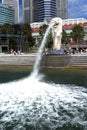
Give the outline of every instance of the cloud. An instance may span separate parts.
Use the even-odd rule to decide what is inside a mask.
[[[87,0],[69,0],[69,6],[68,4],[69,10],[68,8],[69,18],[79,18],[84,17],[82,18],[87,18]]]
[[[87,5],[83,5],[81,8],[81,12],[87,15]]]

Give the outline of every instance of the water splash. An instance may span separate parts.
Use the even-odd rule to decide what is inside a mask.
[[[44,35],[43,39],[40,46],[38,50],[37,56],[35,62],[32,74],[30,75],[33,76],[36,78],[40,75],[37,74],[39,74],[39,70],[40,62],[42,58],[43,49],[46,43],[47,38],[48,34],[49,36],[50,30],[53,26],[55,23],[56,22],[51,22],[53,23],[50,23],[47,29],[45,34]]]
[[[65,130],[69,129],[74,130],[86,130],[87,128],[87,89],[80,87],[75,86],[73,87],[64,85],[54,84],[48,84],[44,82],[37,81],[37,80],[31,77],[28,78],[18,82],[11,82],[13,83],[4,84],[0,86],[0,129],[5,130],[3,129],[16,130],[27,130],[25,129],[32,130]]]

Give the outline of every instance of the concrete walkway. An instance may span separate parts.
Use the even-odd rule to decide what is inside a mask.
[[[24,53],[13,55],[15,54],[10,54],[0,53],[0,56],[36,56],[38,54],[36,53]]]

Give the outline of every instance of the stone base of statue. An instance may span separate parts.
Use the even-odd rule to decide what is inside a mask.
[[[62,55],[66,54],[64,50],[62,49],[60,50],[54,49],[51,50],[46,53],[46,55]]]

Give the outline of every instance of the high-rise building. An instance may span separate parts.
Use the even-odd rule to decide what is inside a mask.
[[[39,22],[48,21],[53,18],[55,17],[59,17],[63,19],[67,19],[68,15],[68,0],[22,0],[23,8],[23,21],[26,22],[32,23],[33,22]]]
[[[56,0],[38,0],[38,13],[39,11],[38,15],[38,19],[40,22],[44,21],[48,21],[53,18],[57,16],[56,13]]]
[[[22,0],[22,3],[23,7],[22,5],[23,13],[23,22],[27,22],[25,23],[29,22],[30,23],[39,21],[38,20],[38,0]]]
[[[12,24],[14,24],[15,17],[14,16],[15,12],[14,11],[11,7],[11,6],[4,4],[0,4],[0,25],[7,23]],[[3,18],[3,16],[4,16],[4,17]]]
[[[33,20],[34,22],[38,22],[39,21],[38,18],[39,11],[38,10],[38,6],[39,8],[38,4],[38,0],[33,0]]]
[[[67,19],[68,17],[68,0],[56,0],[56,9],[57,17],[59,17],[63,19]]]
[[[27,23],[28,21],[29,23],[33,21],[33,0],[22,0],[23,8],[23,21]]]
[[[12,6],[13,10],[14,8],[15,14],[15,23],[18,23],[19,21],[19,0],[2,0],[2,4],[7,4],[11,6]]]

